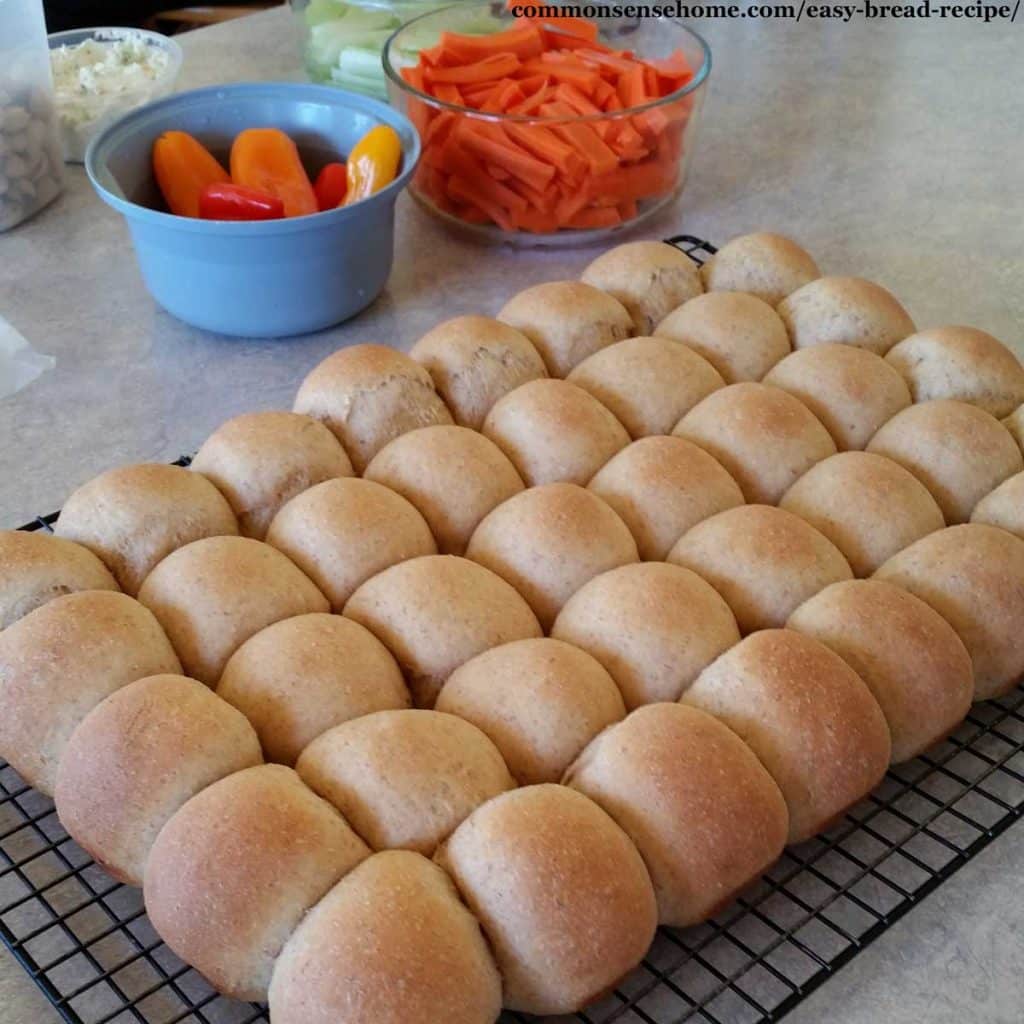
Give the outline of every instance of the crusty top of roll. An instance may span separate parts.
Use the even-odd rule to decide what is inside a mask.
[[[820,271],[811,256],[792,240],[782,235],[766,232],[758,232],[734,238],[719,250],[701,269],[706,291],[746,292],[754,295],[774,306],[792,292],[820,276]]]
[[[265,1000],[275,959],[301,920],[338,880],[370,854],[336,810],[306,787],[293,770],[279,765],[263,765],[232,774],[195,795],[165,824],[152,849],[145,870],[144,892],[147,914],[158,934],[177,955],[194,967],[219,991],[236,999]]]
[[[62,750],[76,726],[95,705],[121,687],[146,676],[181,672],[181,665],[159,623],[147,609],[127,595],[110,591],[83,591],[53,599],[0,633],[0,758],[9,762],[30,785],[46,794],[52,793]]]
[[[979,502],[971,515],[971,522],[984,523],[1000,527],[1024,539],[1024,471],[1007,479]]]
[[[461,902],[451,881],[441,869],[414,852],[394,851],[374,854],[348,874],[313,908],[289,940],[277,962],[270,988],[270,1013],[277,1024],[493,1024],[501,1009],[501,980],[477,922]]]
[[[229,657],[245,640],[269,624],[294,615],[329,611],[329,603],[315,585],[282,553],[262,542],[240,537],[219,537],[196,541],[172,553],[153,570],[140,589],[139,600],[151,609],[167,632],[188,674],[209,685],[215,685]]]
[[[84,590],[119,590],[117,582],[100,560],[85,547],[42,531],[0,531],[0,631],[53,598]]]
[[[976,328],[965,326],[943,326],[923,330],[906,338],[890,350],[885,359],[905,377],[916,402],[942,398],[956,399],[978,406],[998,418],[1007,416],[1024,401],[1024,367],[1016,354],[992,335]]]
[[[498,315],[498,319],[521,331],[533,344],[543,359],[549,373],[556,377],[565,377],[573,367],[589,355],[610,344],[628,337],[634,331],[631,315],[619,301],[599,289],[578,281],[556,281],[535,285],[520,292],[507,302]]]
[[[134,596],[153,567],[174,550],[202,538],[238,534],[237,520],[227,501],[208,479],[179,466],[156,464],[142,464],[113,468],[82,485],[67,499],[55,528],[58,535],[83,544],[103,560],[125,592]]]
[[[674,246],[660,241],[637,241],[622,244],[607,251],[592,261],[580,276],[582,281],[606,292],[622,303],[631,316],[636,335],[648,335],[670,311],[704,291],[698,267],[694,261]]]
[[[786,326],[795,349],[831,342],[855,345],[883,355],[895,344],[914,332],[915,324],[898,300],[882,286],[862,278],[833,276],[820,278],[805,285],[780,302],[777,309]]]
[[[309,417],[283,411],[266,411],[240,415],[222,424],[204,443],[192,461],[191,468],[211,480],[228,500],[238,519],[241,535],[262,540],[275,513],[295,495],[324,480],[353,475],[352,465],[340,443],[324,425]]]
[[[1021,405],[1012,413],[1002,421],[1016,441],[1019,447],[1024,451],[1024,405]]]
[[[390,440],[409,430],[428,425],[452,422],[451,414],[435,390],[429,373],[409,356],[383,345],[359,344],[344,348],[327,357],[306,376],[297,395],[293,410],[324,422],[342,443],[357,472],[361,473],[372,457]]]
[[[428,370],[436,388],[448,406],[457,424],[479,430],[488,411],[500,397],[527,381],[548,376],[544,362],[527,336],[500,321],[482,316],[461,316],[443,322],[418,340],[410,351],[410,356]]]

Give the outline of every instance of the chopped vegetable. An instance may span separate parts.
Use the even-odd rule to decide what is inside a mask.
[[[318,212],[317,200],[295,144],[284,132],[270,127],[245,130],[237,136],[232,147],[230,160],[231,178],[234,183],[276,196],[282,200],[286,217],[302,216]]]
[[[273,195],[228,182],[218,182],[207,186],[200,195],[199,204],[199,217],[208,220],[239,221],[258,221],[284,218],[284,205],[281,199]]]
[[[162,134],[153,146],[153,167],[158,186],[170,211],[178,216],[200,217],[200,195],[210,184],[230,182],[229,174],[210,152],[192,136],[184,132],[170,131]]]
[[[324,166],[318,175],[314,184],[314,190],[320,211],[335,209],[343,203],[347,192],[348,185],[346,164],[338,162],[333,162]]]
[[[386,125],[377,125],[362,137],[349,155],[347,163],[347,194],[344,201],[346,205],[357,202],[379,191],[391,182],[397,175],[401,158],[401,141],[394,129]]]

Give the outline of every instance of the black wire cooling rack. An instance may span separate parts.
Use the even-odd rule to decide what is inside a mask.
[[[956,733],[924,756],[889,772],[882,784],[830,832],[787,851],[762,880],[713,922],[688,930],[661,929],[644,963],[607,999],[574,1018],[582,1024],[766,1024],[779,1019],[1019,818],[1024,808],[1024,693],[1019,689],[1003,699],[976,705]],[[140,891],[113,882],[61,829],[51,802],[26,786],[9,766],[0,761],[0,938],[69,1024],[253,1024],[268,1021],[265,1008],[220,997],[160,941],[145,915]],[[681,236],[668,240],[699,260],[716,250],[698,238]],[[57,514],[39,518],[24,529],[49,529]],[[519,1014],[505,1014],[504,1024],[528,1020]]]

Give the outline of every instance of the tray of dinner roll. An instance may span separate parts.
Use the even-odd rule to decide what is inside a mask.
[[[229,421],[179,464],[119,466],[77,487],[57,513],[0,535],[0,937],[67,1021],[238,1024],[475,1024],[545,1018],[601,1024],[758,1023],[779,1018],[1016,820],[1024,804],[1024,368],[1011,348],[977,327],[919,325],[890,290],[864,277],[824,276],[810,254],[785,236],[757,232],[716,249],[696,238],[622,244],[581,267],[580,279],[529,286],[499,308],[441,323],[405,353],[367,340],[329,355],[301,381],[292,411],[252,412]]]

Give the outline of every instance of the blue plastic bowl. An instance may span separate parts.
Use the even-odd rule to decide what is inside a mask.
[[[392,267],[394,204],[416,166],[420,151],[417,133],[405,116],[380,101],[329,87],[306,84],[267,83],[219,86],[177,94],[133,111],[95,137],[86,151],[85,166],[91,182],[102,199],[125,216],[145,283],[156,301],[173,315],[195,326],[220,333],[252,337],[280,337],[324,329],[348,319],[368,306],[383,289]],[[295,140],[311,175],[328,162],[343,158],[365,132],[380,122],[393,126],[402,140],[403,158],[400,176],[382,191],[354,205],[310,216],[263,222],[213,222],[165,214],[150,165],[153,142],[167,129],[192,133],[226,163],[231,143],[242,130],[252,127],[279,127]]]

